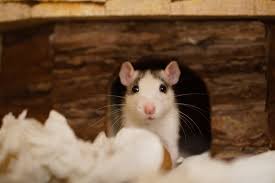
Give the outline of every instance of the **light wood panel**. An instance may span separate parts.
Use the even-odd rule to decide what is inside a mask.
[[[55,0],[38,0],[34,1],[28,0],[0,0],[0,23],[35,20],[48,20],[64,18],[107,18],[105,19],[114,18],[136,18],[138,17],[143,18],[152,17],[161,18],[165,17],[174,18],[195,18],[216,17],[214,18],[240,17],[244,18],[249,17],[275,17],[275,1],[269,0],[175,0],[177,1],[169,0],[109,0],[105,2],[105,0]]]

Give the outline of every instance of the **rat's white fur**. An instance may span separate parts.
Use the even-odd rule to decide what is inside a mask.
[[[174,92],[170,87],[167,91],[167,93],[163,93],[159,91],[159,86],[163,83],[160,79],[153,76],[150,71],[147,71],[144,76],[140,80],[138,84],[139,86],[139,92],[132,95],[126,95],[125,100],[125,104],[122,109],[123,111],[123,122],[124,126],[129,127],[137,127],[147,129],[153,132],[159,136],[163,143],[171,154],[172,160],[174,164],[178,156],[178,144],[179,133],[178,135],[179,127],[179,112],[176,106]],[[143,110],[143,107],[146,102],[150,102],[155,105],[156,109],[153,120],[148,120]]]

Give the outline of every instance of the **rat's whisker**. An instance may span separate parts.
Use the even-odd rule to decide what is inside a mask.
[[[99,125],[99,122],[103,120],[105,117],[104,115],[103,117],[102,117],[99,119],[89,124],[88,123],[88,128],[90,128],[96,126],[98,123]]]
[[[196,95],[207,95],[207,93],[185,93],[181,94],[175,95],[175,97],[183,96]]]
[[[194,105],[183,103],[175,103],[181,106],[187,106],[195,108],[201,111],[202,112],[207,113],[209,112],[205,110]]]
[[[180,119],[184,122],[191,131],[192,132],[193,132],[193,128],[192,127],[191,129],[192,125],[190,127],[190,124],[189,119],[182,115],[183,114],[178,114],[180,115]]]
[[[120,98],[124,99],[126,97],[118,95],[106,94],[91,94],[91,96],[108,96]]]
[[[118,129],[117,130],[118,132],[121,128],[121,124],[120,126],[119,123],[121,120],[122,119],[121,116],[117,116],[114,120],[114,124],[113,122],[111,127],[113,130],[115,125]],[[118,123],[119,126],[117,126]]]
[[[115,97],[119,98],[124,99],[125,97],[117,95],[112,95],[108,94],[105,96]]]
[[[180,115],[180,119],[184,120],[183,121],[187,126],[190,130],[191,133],[194,134],[196,134],[194,132],[196,131],[192,131],[195,129],[192,128],[192,124],[190,123],[188,118],[187,118],[181,114]]]
[[[179,125],[182,130],[184,134],[185,141],[187,141],[187,137],[184,129],[181,124],[180,122]]]
[[[181,114],[185,116],[192,121],[199,131],[201,135],[203,135],[199,127],[193,119],[184,113],[182,112],[180,112]]]
[[[112,105],[108,105],[95,109],[96,111],[102,109],[109,107],[118,106],[125,106],[125,104],[110,104]]]
[[[122,112],[122,110],[118,109],[114,110],[109,113],[109,116],[120,116],[120,115]]]
[[[206,111],[196,106],[188,104],[178,103],[176,104],[180,105],[185,106],[198,112],[209,122],[210,120],[203,112],[203,110],[206,114]]]
[[[92,122],[87,126],[92,127],[93,127],[98,124],[101,120],[102,120],[106,117],[104,114],[104,116],[97,120],[93,122]],[[118,113],[122,111],[119,109],[117,109],[113,111],[109,114],[114,115]]]
[[[185,106],[190,108],[191,109],[192,109],[199,112],[209,123],[210,119],[207,117],[206,116],[200,109],[199,111],[200,107],[199,109],[198,107],[187,104]]]

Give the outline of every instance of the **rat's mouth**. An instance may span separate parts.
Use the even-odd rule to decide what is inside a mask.
[[[156,118],[152,116],[148,116],[147,119],[150,120],[154,120]]]

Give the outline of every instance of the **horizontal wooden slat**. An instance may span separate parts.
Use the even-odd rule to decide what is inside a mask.
[[[104,3],[108,0],[1,0],[1,1],[6,3],[11,2],[15,2],[28,3],[32,3],[47,2],[57,3],[64,2],[62,3],[66,2],[64,3],[69,2],[93,2],[100,3]]]
[[[267,92],[268,96],[267,100],[268,114],[269,134],[271,138],[272,146],[273,149],[275,149],[275,55],[274,51],[275,47],[275,25],[273,24],[272,23],[269,27],[269,48],[268,52],[269,56],[268,63],[268,75],[267,73],[268,81],[268,90]]]
[[[2,42],[2,36],[0,33],[0,72],[1,74],[2,66],[2,51],[3,47]]]
[[[173,3],[172,4],[171,13],[174,15],[181,15],[183,14],[192,16],[196,15],[197,16],[249,16],[256,15],[256,12],[254,6],[254,0],[191,0],[187,1],[177,1]]]
[[[3,31],[5,28],[4,24],[14,22],[14,26],[21,21],[26,22],[33,22],[65,18],[76,18],[80,19],[87,18],[95,19],[126,18],[126,19],[155,17],[156,18],[207,18],[211,17],[220,18],[232,18],[267,17],[275,18],[275,2],[270,0],[179,0],[175,1],[169,0],[140,0],[136,1],[130,0],[52,0],[37,0],[33,1],[27,0],[2,0],[0,3],[0,26]],[[13,27],[10,24],[9,27]]]

